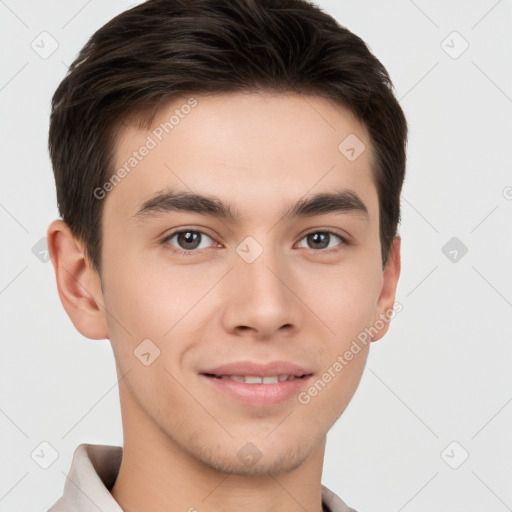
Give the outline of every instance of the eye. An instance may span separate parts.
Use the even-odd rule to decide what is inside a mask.
[[[332,249],[333,246],[329,246],[333,236],[341,241],[341,246],[349,244],[344,238],[337,234],[333,232],[329,231],[316,231],[308,234],[304,236],[302,240],[306,240],[308,244],[311,244],[312,246],[306,248],[319,249],[320,251],[331,252],[335,252],[340,249]]]
[[[162,243],[171,251],[182,255],[192,255],[197,254],[199,250],[211,247],[211,242],[209,245],[208,240],[215,243],[211,237],[201,231],[189,229],[184,229],[172,233],[163,239]],[[301,241],[305,239],[310,249],[316,249],[316,252],[328,252],[326,253],[336,252],[342,249],[335,246],[341,246],[348,245],[347,240],[339,235],[331,231],[315,231],[304,236]],[[338,239],[342,242],[331,246],[333,237]],[[170,242],[175,238],[177,246]]]
[[[172,246],[171,240],[175,238],[178,245],[178,249],[171,248],[170,250],[183,254],[193,254],[198,250],[207,248],[208,244],[201,246],[204,238],[213,241],[211,237],[200,231],[187,229],[185,230],[177,231],[166,237],[163,241],[164,244],[168,244]]]

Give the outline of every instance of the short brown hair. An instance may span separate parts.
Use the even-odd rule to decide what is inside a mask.
[[[407,132],[406,118],[393,93],[393,85],[385,68],[370,51],[364,41],[339,24],[317,6],[305,0],[150,0],[118,15],[94,33],[75,59],[53,96],[49,135],[49,149],[55,176],[59,213],[76,237],[83,241],[87,255],[97,272],[101,271],[102,202],[93,196],[93,191],[104,184],[114,172],[113,166],[116,128],[128,117],[147,116],[148,110],[183,94],[209,94],[256,90],[311,94],[332,99],[349,108],[368,130],[375,155],[373,174],[378,192],[382,262],[384,267],[400,218],[400,194],[405,175]]]

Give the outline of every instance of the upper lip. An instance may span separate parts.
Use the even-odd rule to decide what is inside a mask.
[[[280,375],[287,375],[299,377],[313,373],[303,367],[293,363],[282,361],[275,361],[268,363],[260,363],[248,361],[241,361],[226,364],[200,372],[202,374],[209,374],[219,376],[253,376],[266,377]]]

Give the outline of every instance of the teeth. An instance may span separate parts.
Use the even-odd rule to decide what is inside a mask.
[[[245,383],[250,384],[259,384],[263,383],[263,378],[255,376],[246,376],[245,379]]]
[[[292,380],[296,378],[296,376],[284,375],[274,376],[268,376],[264,377],[254,376],[222,376],[219,378],[232,380],[248,384],[275,384],[279,382],[283,382],[288,380]]]

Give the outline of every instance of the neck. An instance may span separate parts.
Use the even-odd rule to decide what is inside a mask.
[[[220,472],[185,451],[156,426],[139,408],[128,408],[130,413],[123,409],[123,455],[118,475],[111,494],[125,512],[214,512],[220,510],[224,512],[238,512],[242,510],[249,512],[302,512],[306,510],[313,512],[322,512],[321,489],[321,480],[325,443],[325,437],[307,460],[291,471],[274,475],[253,476],[232,474]]]

